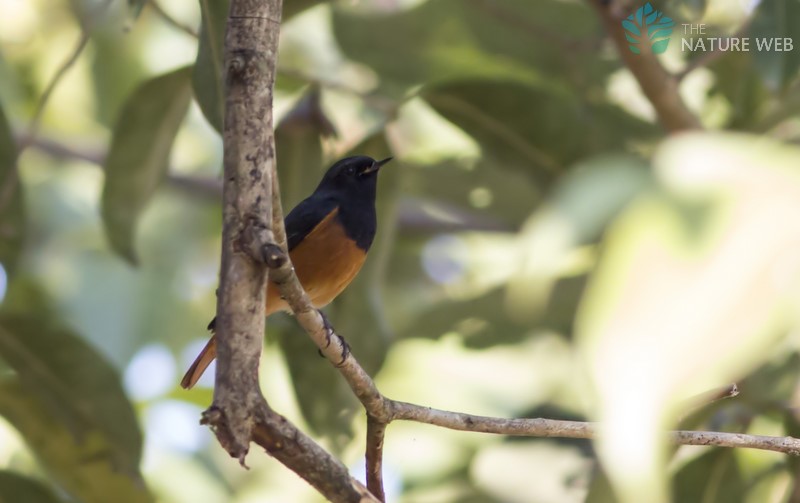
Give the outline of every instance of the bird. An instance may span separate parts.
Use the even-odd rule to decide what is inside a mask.
[[[377,230],[377,218],[375,206],[377,191],[377,177],[381,167],[391,161],[391,157],[379,161],[367,156],[353,156],[336,161],[326,172],[313,193],[291,210],[284,220],[289,255],[299,280],[314,306],[319,309],[333,301],[354,279],[363,265]],[[209,325],[212,337],[187,371],[180,384],[185,390],[193,387],[216,356],[216,338],[213,334],[215,319]],[[268,282],[265,315],[269,316],[277,312],[291,310],[281,295],[276,284]]]

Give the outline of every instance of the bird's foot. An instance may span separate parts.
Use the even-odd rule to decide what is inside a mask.
[[[326,348],[330,346],[333,335],[338,338],[341,349],[341,359],[335,366],[342,366],[346,360],[350,353],[350,348],[344,337],[336,333],[335,329],[326,316],[320,309],[318,311],[323,321],[323,325],[326,332]],[[324,356],[321,350],[319,350],[320,356]]]

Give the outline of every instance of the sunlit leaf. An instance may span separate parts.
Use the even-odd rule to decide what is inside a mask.
[[[25,212],[22,188],[19,182],[17,167],[17,149],[11,129],[1,105],[0,107],[0,263],[6,270],[13,271],[25,239]]]
[[[800,247],[800,179],[795,168],[800,162],[800,150],[744,136],[697,135],[667,141],[654,160],[668,197],[654,196],[642,198],[622,215],[608,234],[604,255],[582,305],[578,323],[579,341],[597,397],[597,417],[603,421],[599,452],[622,501],[662,501],[666,494],[664,439],[658,432],[676,421],[676,405],[695,393],[733,382],[770,356],[772,348],[796,319],[800,263],[796,254],[786,252]],[[697,223],[697,213],[684,210],[686,205],[705,205],[704,219]]]
[[[0,470],[0,503],[12,503],[16,502],[33,503],[61,503],[63,500],[56,496],[52,490],[41,482],[14,472],[5,470]]]
[[[140,85],[127,101],[116,124],[109,153],[105,163],[106,177],[102,198],[102,214],[107,236],[112,247],[116,252],[132,263],[136,262],[134,239],[139,216],[156,190],[163,181],[167,172],[169,158],[174,139],[187,111],[191,94],[190,81],[190,68],[182,68],[173,72],[156,77]]]

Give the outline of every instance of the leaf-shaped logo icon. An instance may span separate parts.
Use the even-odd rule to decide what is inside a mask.
[[[653,54],[660,54],[666,51],[675,22],[669,17],[658,11],[648,2],[622,21],[622,25],[625,30],[625,36],[629,43],[629,50],[636,54],[641,54],[643,47],[649,47]]]

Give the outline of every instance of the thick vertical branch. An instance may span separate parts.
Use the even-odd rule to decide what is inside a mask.
[[[225,38],[224,65],[226,89],[224,143],[223,220],[222,254],[217,311],[218,362],[213,404],[207,419],[218,419],[211,422],[223,447],[233,456],[243,461],[248,449],[255,424],[264,421],[266,405],[258,384],[258,367],[264,330],[264,311],[267,274],[267,251],[274,245],[271,229],[271,178],[275,161],[272,116],[272,93],[276,70],[278,40],[282,0],[232,0]]]

